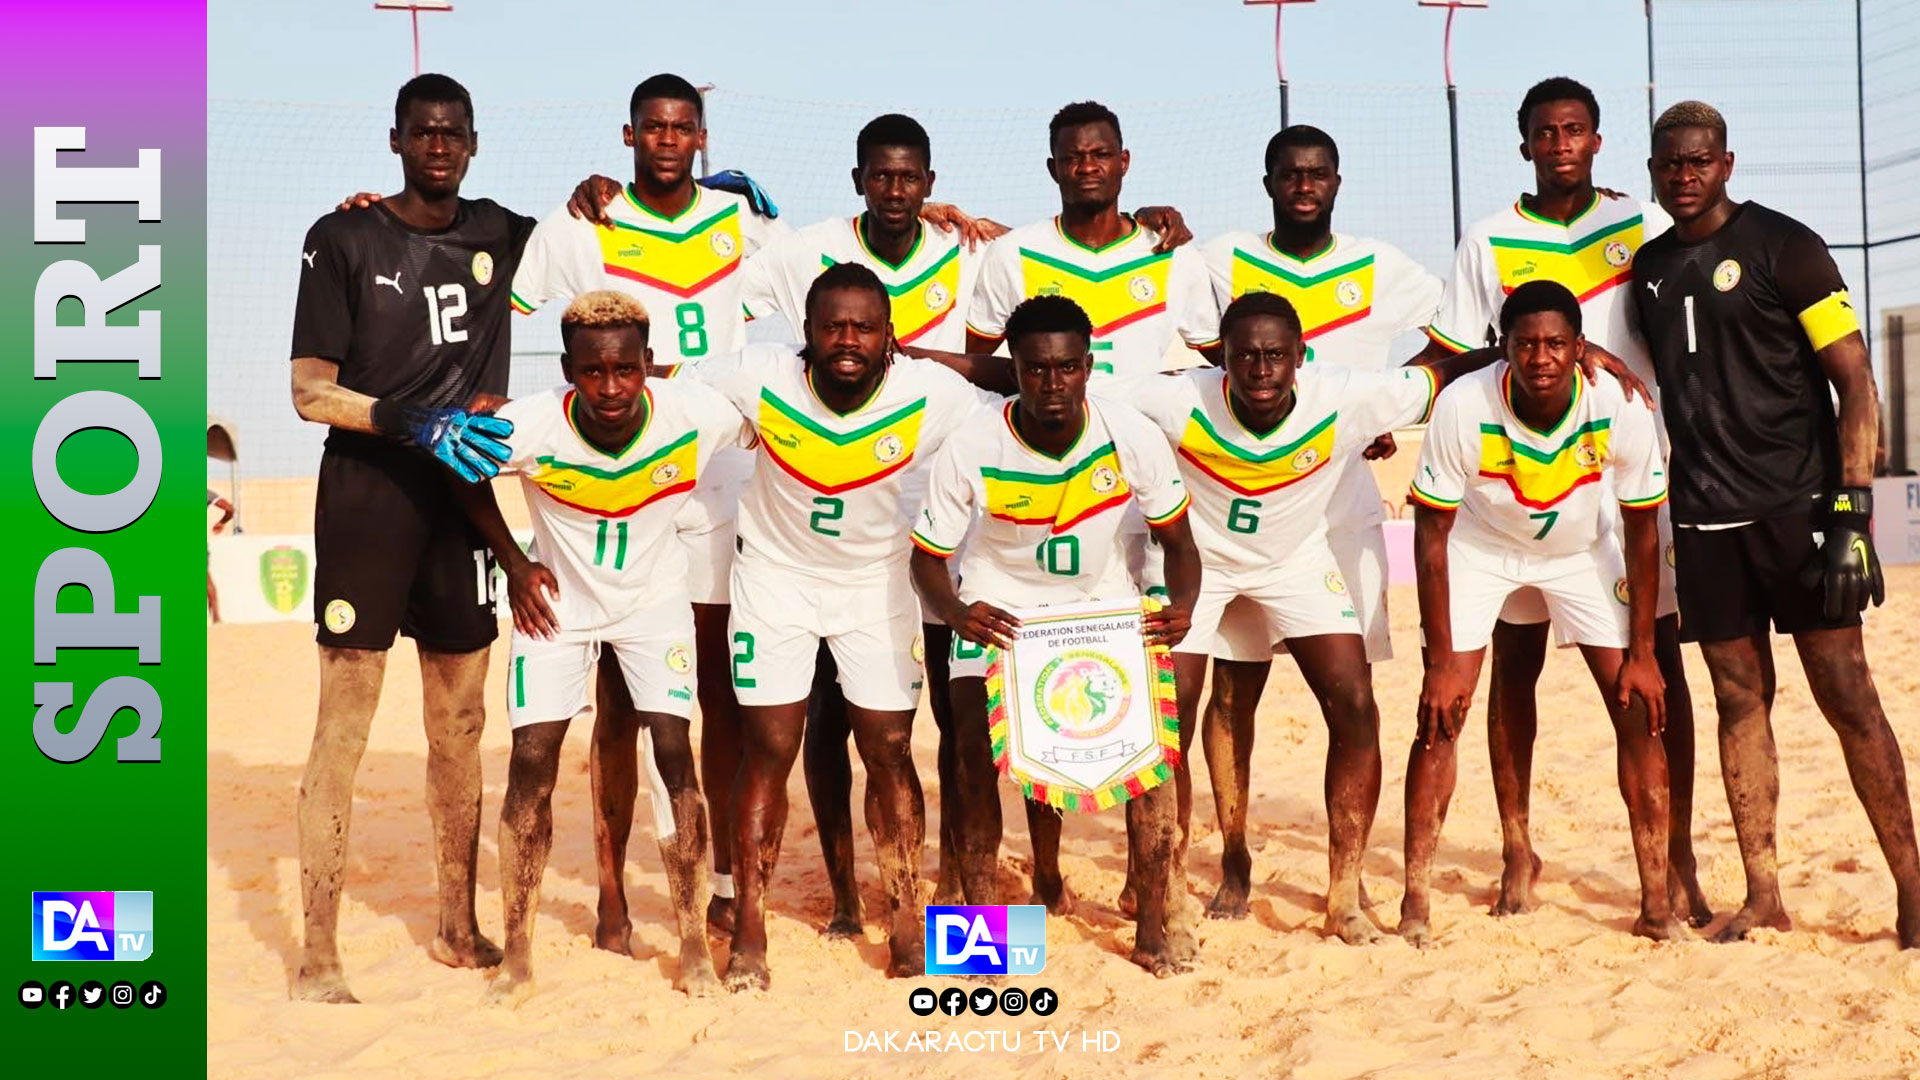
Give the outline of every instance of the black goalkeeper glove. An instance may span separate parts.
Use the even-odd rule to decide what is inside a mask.
[[[1809,579],[1817,578],[1822,591],[1825,617],[1831,620],[1864,611],[1870,601],[1875,607],[1884,603],[1885,587],[1883,572],[1871,536],[1872,494],[1867,487],[1842,487],[1821,502],[1823,539],[1814,566],[1809,568]]]

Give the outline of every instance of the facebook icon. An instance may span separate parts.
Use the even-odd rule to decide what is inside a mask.
[[[1038,905],[927,905],[925,933],[927,945],[926,974],[931,975],[981,975],[1036,974],[1043,970],[1045,962],[1045,907]]]

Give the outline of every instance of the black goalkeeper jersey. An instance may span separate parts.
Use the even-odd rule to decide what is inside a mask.
[[[302,265],[292,343],[292,357],[312,356],[337,362],[339,385],[360,393],[438,407],[463,407],[479,392],[504,395],[508,389],[510,285],[534,220],[511,213],[492,201],[461,199],[452,225],[442,230],[416,230],[382,205],[327,214],[309,229],[301,251]]]
[[[1745,202],[1714,235],[1695,242],[1681,241],[1672,229],[1642,246],[1634,261],[1633,297],[1656,375],[1671,447],[1669,472],[1673,521],[1680,524],[1725,524],[1807,511],[1810,498],[1837,483],[1840,461],[1835,407],[1816,351],[1858,329],[1843,280],[1821,237],[1800,222],[1753,202]]]

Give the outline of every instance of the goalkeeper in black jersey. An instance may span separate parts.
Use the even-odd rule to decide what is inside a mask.
[[[1754,927],[1790,928],[1778,887],[1775,836],[1779,773],[1769,715],[1775,682],[1768,627],[1792,635],[1816,703],[1840,737],[1851,779],[1897,881],[1899,938],[1904,948],[1920,948],[1920,865],[1901,751],[1881,706],[1864,653],[1860,612],[1884,599],[1883,573],[1871,539],[1871,480],[1877,433],[1877,403],[1870,358],[1844,283],[1822,239],[1801,223],[1755,203],[1731,201],[1724,189],[1734,164],[1721,114],[1701,102],[1681,102],[1656,121],[1649,167],[1659,200],[1676,225],[1641,248],[1635,264],[1634,298],[1658,380],[1671,442],[1671,494],[1682,638],[1699,642],[1714,682],[1724,777],[1748,881],[1745,904],[1717,934],[1717,941],[1740,940]]]

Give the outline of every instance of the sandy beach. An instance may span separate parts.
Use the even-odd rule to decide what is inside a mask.
[[[864,943],[820,938],[830,900],[798,768],[790,785],[794,805],[769,917],[774,985],[770,993],[692,1002],[670,988],[677,963],[663,876],[646,812],[638,813],[628,883],[636,926],[633,959],[592,948],[594,892],[585,721],[574,722],[555,800],[555,841],[533,943],[539,993],[516,1012],[482,1005],[488,973],[440,968],[424,950],[436,927],[417,667],[411,645],[396,647],[358,786],[340,938],[358,1008],[291,1003],[287,997],[301,932],[293,802],[312,729],[317,676],[310,625],[210,627],[209,1041],[212,1076],[240,1078],[432,1078],[994,1076],[1529,1078],[1920,1077],[1920,953],[1895,949],[1892,881],[1849,784],[1837,742],[1815,709],[1789,642],[1777,640],[1781,882],[1796,928],[1737,945],[1653,944],[1628,936],[1638,898],[1623,806],[1614,783],[1612,734],[1578,655],[1557,651],[1543,675],[1532,828],[1545,868],[1537,913],[1500,920],[1486,913],[1499,872],[1499,835],[1486,758],[1484,684],[1461,751],[1460,782],[1435,866],[1435,947],[1418,952],[1396,938],[1358,949],[1320,935],[1327,843],[1320,791],[1325,729],[1291,662],[1278,662],[1260,713],[1250,830],[1255,885],[1250,919],[1202,924],[1201,962],[1192,974],[1157,982],[1126,961],[1133,928],[1113,908],[1126,865],[1120,813],[1078,817],[1067,825],[1062,862],[1082,904],[1074,916],[1049,920],[1047,970],[1016,985],[1053,988],[1063,1003],[1052,1017],[914,1017],[908,990],[954,979],[887,980],[869,838],[856,834],[869,926]],[[1376,670],[1386,780],[1365,872],[1375,920],[1391,931],[1400,902],[1403,776],[1419,680],[1414,593],[1398,586],[1391,595],[1398,659]],[[1920,752],[1920,567],[1897,567],[1866,632],[1870,659],[1910,766]],[[1721,783],[1706,668],[1689,649],[1699,751],[1694,835],[1704,887],[1723,919],[1742,898],[1742,871]],[[496,831],[508,757],[504,640],[493,650],[479,875],[481,927],[502,937]],[[1218,885],[1220,842],[1196,741],[1196,816],[1189,892],[1203,903]],[[982,1033],[1018,1048],[849,1052],[849,1034]],[[1004,899],[1025,897],[1027,838],[1015,796],[1005,785]],[[929,807],[936,808],[935,730],[924,708],[914,744]],[[931,844],[923,867],[929,893],[936,860]]]

